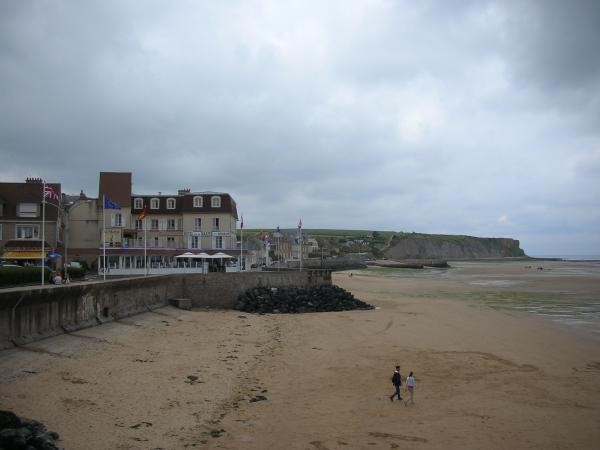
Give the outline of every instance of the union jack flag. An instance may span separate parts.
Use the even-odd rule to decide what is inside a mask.
[[[48,185],[44,185],[44,198],[46,198],[49,200],[54,200],[59,201],[60,197],[58,193],[54,190],[54,188]]]

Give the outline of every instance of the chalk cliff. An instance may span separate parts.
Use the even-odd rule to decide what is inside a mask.
[[[525,253],[521,248],[518,240],[507,238],[482,238],[469,236],[447,235],[433,235],[413,233],[400,233],[393,236],[388,247],[384,252],[385,257],[396,260],[409,259],[466,259],[489,258],[518,257],[526,257]]]

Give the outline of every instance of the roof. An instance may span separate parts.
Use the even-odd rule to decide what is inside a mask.
[[[182,194],[181,193],[173,194],[164,194],[161,192],[150,196],[155,197],[180,197],[186,195],[196,196],[201,195],[230,195],[225,192],[208,191],[186,192]],[[132,197],[149,197],[149,194],[140,194],[132,193]]]
[[[180,214],[184,212],[193,213],[211,213],[232,214],[237,220],[237,207],[236,203],[230,195],[226,193],[204,192],[206,193],[187,193],[184,195],[135,195],[131,197],[131,209],[132,213],[137,214],[141,213],[143,208],[135,208],[135,198],[143,198],[142,204],[149,207],[151,198],[159,198],[159,209],[148,209],[148,214]],[[221,207],[211,207],[211,197],[215,195],[221,196]],[[194,197],[203,197],[203,207],[194,207]],[[174,209],[167,209],[167,198],[174,198],[176,202]]]

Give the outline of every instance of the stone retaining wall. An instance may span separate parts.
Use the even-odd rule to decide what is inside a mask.
[[[204,275],[190,276],[183,278],[183,297],[191,298],[194,307],[210,307],[230,309],[236,304],[238,295],[253,287],[262,286],[280,287],[287,286],[313,287],[324,284],[331,284],[331,271],[310,270],[296,271],[283,270],[278,272],[215,273]]]
[[[258,286],[293,286],[308,287],[331,283],[331,271],[307,270],[301,271],[191,274],[184,274],[131,278],[99,282],[79,283],[66,286],[53,286],[0,290],[0,349],[26,343],[133,315],[167,305],[170,298],[190,298],[194,307],[231,308],[235,305],[238,295],[250,288]]]

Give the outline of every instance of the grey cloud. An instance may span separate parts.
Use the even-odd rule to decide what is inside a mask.
[[[600,136],[599,60],[592,51],[599,46],[598,9],[595,2],[326,2],[190,3],[138,2],[24,2],[2,2],[0,17],[0,176],[16,180],[34,174],[64,183],[66,191],[96,193],[98,170],[133,171],[135,192],[172,192],[181,187],[227,191],[233,194],[250,227],[295,226],[300,215],[307,227],[371,228],[521,237],[526,251],[539,253],[553,246],[600,250],[600,242],[592,230],[600,228],[598,189]]]
[[[579,0],[566,2],[558,0],[540,1],[516,2],[510,6],[511,16],[509,28],[511,32],[511,44],[514,48],[516,61],[515,70],[521,81],[539,83],[544,89],[562,89],[579,90],[589,86],[598,86],[600,75],[600,59],[597,52],[600,47],[600,3],[594,0]]]

